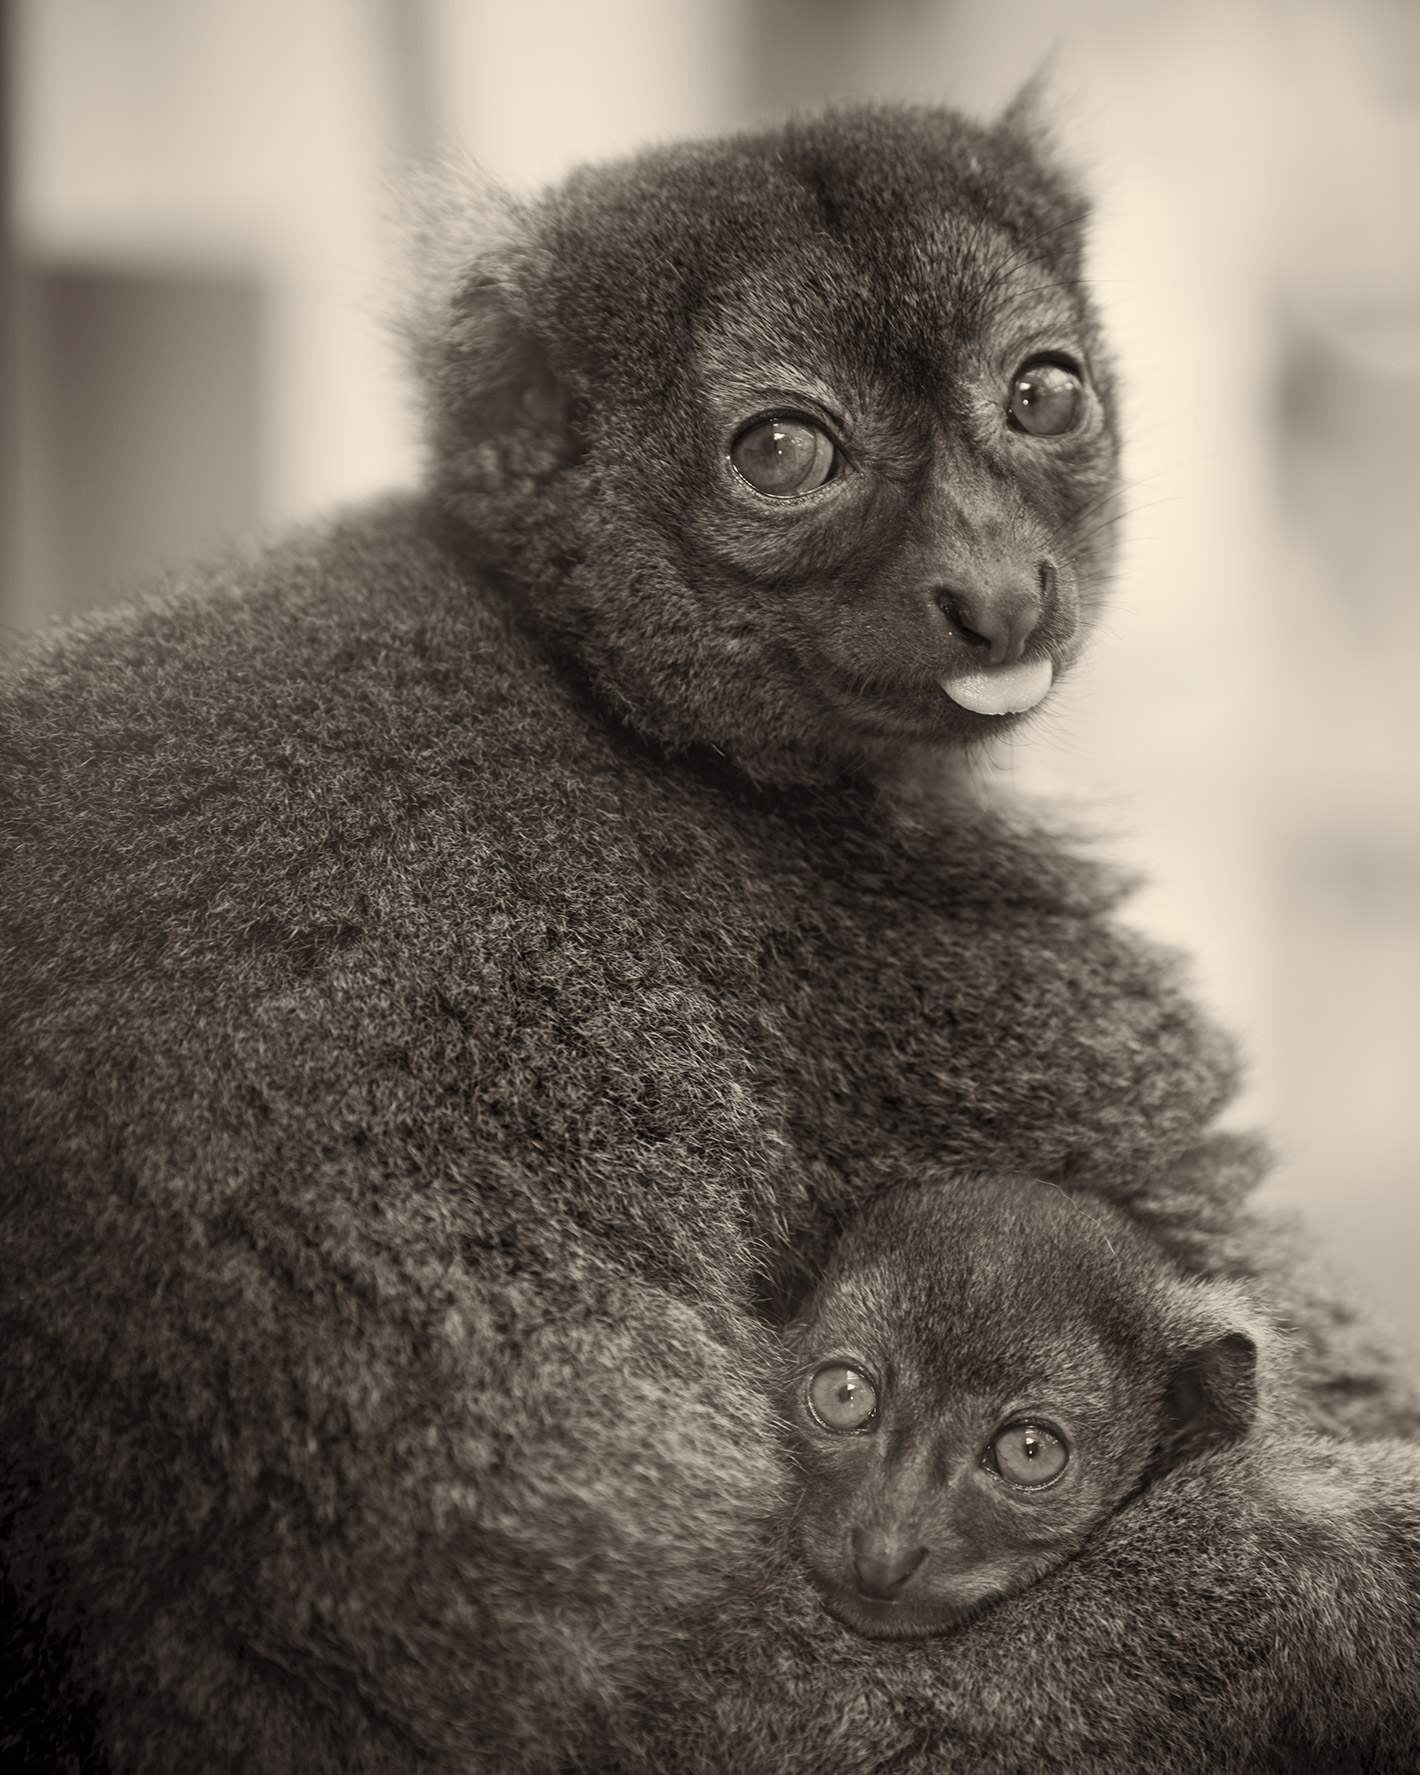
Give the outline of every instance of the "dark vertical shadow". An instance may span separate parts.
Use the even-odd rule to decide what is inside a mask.
[[[168,267],[53,266],[33,269],[30,318],[38,464],[44,498],[48,568],[55,614],[71,614],[111,602],[128,583],[149,579],[164,566],[197,557],[257,527],[263,408],[262,293],[250,277]]]
[[[10,0],[0,0],[0,640],[7,639],[18,625],[21,605],[19,381],[20,349],[19,272],[14,223],[14,126],[12,34],[14,8]]]
[[[414,162],[431,162],[441,151],[433,69],[434,40],[425,0],[377,0],[379,23],[385,46],[384,65],[391,95],[399,153]]]

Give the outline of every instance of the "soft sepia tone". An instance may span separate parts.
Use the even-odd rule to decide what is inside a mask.
[[[463,150],[513,186],[538,184],[578,160],[834,97],[941,97],[986,115],[1046,61],[1060,137],[1098,197],[1092,274],[1122,363],[1131,512],[1112,610],[1089,663],[999,767],[1027,786],[1069,793],[1151,879],[1135,916],[1194,951],[1202,994],[1245,1036],[1255,1083],[1242,1117],[1271,1126],[1284,1159],[1270,1192],[1302,1206],[1337,1255],[1420,1344],[1411,1272],[1420,1242],[1420,826],[1419,663],[1410,509],[1420,478],[1420,236],[1412,190],[1420,149],[1420,21],[1405,1],[1262,3],[784,0],[772,7],[694,0],[498,4],[493,0],[224,0],[198,7],[171,0],[27,0],[14,14],[14,210],[23,267],[21,525],[6,536],[5,622],[16,630],[108,598],[119,580],[209,549],[226,534],[306,517],[415,475],[415,426],[384,324],[401,281],[391,224],[401,167],[411,159]]]

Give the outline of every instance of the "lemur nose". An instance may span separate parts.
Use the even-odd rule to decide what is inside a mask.
[[[927,1549],[886,1533],[855,1530],[852,1539],[854,1565],[860,1591],[872,1597],[889,1599],[901,1590],[926,1557]]]
[[[989,664],[1012,664],[1019,660],[1054,595],[1055,571],[1050,563],[1042,560],[1031,577],[1015,576],[1003,581],[945,586],[935,592],[935,599],[942,612],[967,639],[986,643]]]

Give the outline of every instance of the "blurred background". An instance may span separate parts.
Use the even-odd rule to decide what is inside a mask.
[[[1339,1263],[1420,1351],[1420,200],[1420,4],[1412,0],[296,0],[0,0],[6,103],[0,239],[0,622],[9,641],[49,619],[100,605],[162,565],[417,478],[419,432],[386,324],[401,279],[393,226],[400,168],[460,149],[513,186],[539,186],[573,163],[675,135],[714,132],[832,97],[929,98],[988,116],[1047,61],[1060,141],[1098,196],[1092,272],[1123,369],[1131,514],[1115,597],[1090,663],[995,768],[1022,787],[1069,798],[1150,881],[1130,916],[1191,953],[1199,992],[1244,1038],[1252,1079],[1238,1119],[1270,1125],[1283,1159],[1269,1194],[1303,1209]]]

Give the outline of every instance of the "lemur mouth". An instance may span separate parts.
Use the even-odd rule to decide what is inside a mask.
[[[880,1599],[857,1592],[819,1585],[824,1608],[839,1622],[861,1636],[881,1640],[919,1639],[944,1634],[961,1624],[972,1612],[936,1607],[918,1598]]]
[[[980,664],[960,673],[943,677],[938,681],[946,695],[958,706],[982,715],[997,716],[1023,713],[1037,706],[1051,689],[1054,679],[1054,667],[1049,656],[1042,655],[1002,665]]]
[[[883,739],[976,741],[1005,730],[1043,702],[1055,683],[1056,669],[1050,655],[1041,655],[1009,665],[992,666],[973,663],[935,677],[923,676],[910,680],[870,680],[840,672],[834,685],[841,714],[855,726]]]

